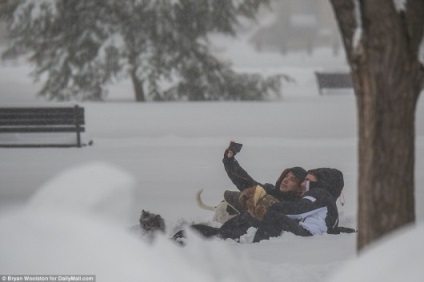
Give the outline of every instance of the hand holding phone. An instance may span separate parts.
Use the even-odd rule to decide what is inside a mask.
[[[233,142],[235,141],[231,141],[229,147],[227,148],[235,154],[240,152],[243,145],[239,143]]]

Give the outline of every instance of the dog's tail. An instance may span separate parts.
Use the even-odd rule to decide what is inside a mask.
[[[201,195],[203,191],[203,189],[201,189],[197,192],[196,197],[196,201],[198,206],[203,209],[211,211],[215,211],[215,207],[206,205],[207,204],[204,204],[201,198]]]

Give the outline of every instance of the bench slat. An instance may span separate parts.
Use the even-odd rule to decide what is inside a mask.
[[[79,106],[76,110],[75,107],[5,107],[0,109],[2,112],[13,113],[23,113],[27,112],[34,113],[68,113],[73,114],[77,110],[78,113],[84,112],[84,108],[80,107]]]
[[[60,109],[56,109],[52,111],[36,109],[25,109],[25,108],[21,111],[19,111],[19,108],[0,108],[0,120],[23,120],[27,119],[36,120],[47,120],[45,121],[54,120],[62,120],[66,122],[72,121],[80,123],[84,123],[84,112],[82,108],[78,108],[78,111],[74,111],[76,110],[71,108],[66,110],[65,108],[63,112],[57,111]]]
[[[69,114],[64,115],[54,114],[55,115],[41,114],[29,114],[31,113],[25,114],[13,114],[15,113],[9,114],[5,114],[1,112],[0,113],[0,119],[3,120],[25,119],[44,120],[51,120],[55,119],[64,120],[77,120],[84,121],[84,116],[82,115],[67,115]]]
[[[75,147],[75,144],[57,144],[51,143],[53,144],[0,144],[0,147],[3,148],[48,148],[46,147],[51,148],[51,147],[58,148],[64,148]]]
[[[39,126],[54,125],[74,125],[74,128],[76,124],[82,125],[84,124],[84,120],[79,119],[75,121],[74,119],[59,119],[61,120],[55,119],[2,119],[0,116],[0,126],[19,126],[26,125],[30,126],[30,125],[34,126],[41,125]]]
[[[75,127],[0,127],[0,132],[3,133],[38,133],[59,132],[85,132],[85,128],[83,127],[79,127],[78,129]]]

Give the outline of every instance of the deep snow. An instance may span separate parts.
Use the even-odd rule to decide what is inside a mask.
[[[283,168],[299,165],[308,169],[326,166],[339,168],[345,175],[344,206],[339,205],[342,226],[356,227],[357,183],[357,149],[355,100],[351,91],[335,91],[324,96],[318,95],[313,72],[319,69],[347,69],[343,55],[332,57],[329,50],[317,50],[311,58],[301,53],[283,57],[278,54],[257,54],[238,40],[225,40],[225,51],[219,56],[233,61],[237,69],[271,74],[280,72],[291,75],[297,81],[284,88],[281,99],[272,102],[154,103],[132,104],[132,91],[127,81],[110,87],[109,101],[102,103],[81,103],[86,109],[87,132],[84,140],[94,140],[94,146],[78,149],[0,149],[0,274],[96,274],[98,281],[325,281],[353,261],[353,269],[334,277],[334,282],[347,277],[352,281],[386,280],[391,277],[402,277],[406,281],[415,281],[424,271],[418,268],[424,260],[423,244],[414,244],[412,255],[398,256],[408,242],[422,241],[422,227],[388,242],[388,249],[381,246],[356,259],[356,234],[328,235],[302,238],[289,234],[256,244],[239,244],[232,241],[204,241],[191,233],[186,248],[177,247],[167,239],[183,220],[199,222],[210,221],[212,214],[197,207],[194,198],[197,190],[204,187],[203,199],[210,204],[218,204],[225,189],[234,189],[223,168],[221,160],[225,148],[231,139],[245,144],[237,158],[242,166],[259,182],[274,182]],[[0,63],[0,105],[5,106],[46,104],[34,97],[41,84],[33,84],[27,76],[30,68],[21,62]],[[166,219],[168,235],[160,238],[151,246],[127,231],[129,226],[136,224],[141,209],[159,213]],[[424,180],[424,105],[422,97],[417,108],[416,171],[416,203],[417,217],[420,227],[424,219],[424,191],[421,184]],[[382,262],[381,256],[385,256],[381,268],[371,266]],[[391,275],[394,270],[404,271],[398,276]]]

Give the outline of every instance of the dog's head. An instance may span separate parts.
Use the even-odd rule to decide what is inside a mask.
[[[236,210],[232,207],[224,200],[218,204],[215,208],[215,213],[212,220],[223,224],[224,223],[230,219],[234,217],[239,214],[237,210]]]
[[[240,197],[240,202],[244,209],[248,211],[254,209],[258,201],[266,195],[265,189],[258,185],[254,186],[246,189],[241,192]]]
[[[139,220],[141,228],[145,231],[148,232],[153,232],[158,231],[165,232],[165,224],[164,220],[160,215],[151,213],[147,211],[143,210],[142,211]]]
[[[240,201],[243,206],[243,208],[247,210],[250,215],[259,220],[262,220],[269,206],[279,201],[277,199],[271,196],[266,194],[266,192],[261,186],[257,185],[257,186],[249,188],[243,191],[240,196]]]

